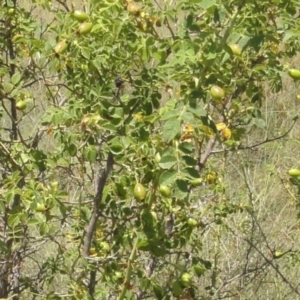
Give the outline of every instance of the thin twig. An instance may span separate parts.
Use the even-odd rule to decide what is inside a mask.
[[[253,150],[253,149],[266,143],[273,142],[273,141],[281,139],[288,135],[293,128],[298,118],[299,117],[297,117],[293,119],[293,123],[291,127],[283,134],[277,137],[272,138],[268,138],[263,141],[253,145],[249,146],[242,147],[238,147],[239,150],[243,150],[248,149]]]

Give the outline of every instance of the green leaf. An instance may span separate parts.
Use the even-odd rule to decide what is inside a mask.
[[[180,135],[181,129],[181,123],[179,120],[175,119],[170,119],[164,124],[163,131],[163,138],[168,141],[170,141],[174,139],[179,133]]]
[[[4,202],[0,201],[0,211],[4,211],[5,210],[5,206]]]
[[[101,128],[109,130],[114,132],[118,130],[117,129],[115,125],[114,125],[109,121],[104,121],[99,124],[99,125]]]
[[[178,109],[173,109],[169,111],[168,111],[162,115],[161,120],[167,120],[172,118],[176,118],[180,116],[182,112],[182,108],[176,108]]]
[[[251,38],[250,36],[243,35],[241,39],[239,40],[239,44],[241,48],[244,48],[248,43]]]
[[[181,118],[182,120],[188,123],[191,123],[192,122],[194,118],[193,119],[193,114],[189,112],[186,112],[186,111],[182,114]]]
[[[4,92],[8,94],[13,90],[14,86],[13,84],[9,83],[4,83],[3,86]]]
[[[11,77],[11,81],[13,85],[17,85],[19,82],[21,78],[21,77],[20,73],[16,73]]]
[[[196,169],[192,168],[186,168],[182,171],[186,174],[187,174],[188,177],[195,178],[200,178],[199,170],[198,172]]]
[[[41,223],[41,221],[37,219],[33,218],[32,218],[28,220],[27,225],[29,226],[33,226]]]
[[[202,116],[206,116],[207,114],[207,113],[204,108],[205,107],[203,107],[199,105],[197,106],[195,107],[197,108],[194,108],[190,106],[187,107],[187,111],[191,112],[192,113],[196,116],[200,117]]]
[[[199,5],[200,7],[206,10],[213,6],[217,3],[217,0],[202,0]],[[192,0],[192,2],[196,3],[200,3],[199,2],[198,0]]]
[[[49,225],[45,222],[41,223],[40,222],[39,230],[41,235],[47,235],[45,234],[49,233]]]
[[[179,148],[182,152],[186,154],[190,154],[194,152],[194,148],[195,148],[193,144],[192,143],[184,142],[182,143],[180,143]]]
[[[19,214],[12,214],[14,215],[10,215],[8,219],[8,224],[10,227],[14,227],[20,224],[20,219]]]
[[[286,30],[285,33],[283,40],[283,43],[287,42],[287,41],[293,37],[299,38],[300,36],[300,30]]]
[[[179,199],[183,199],[187,196],[188,192],[188,184],[189,184],[187,180],[177,179],[176,182],[174,194],[175,197]]]
[[[149,249],[149,241],[147,240],[143,240],[139,241],[137,245],[137,249],[141,250],[142,251],[148,251]]]
[[[159,180],[159,184],[162,185],[166,185],[174,183],[177,177],[178,172],[175,170],[167,170],[169,171],[165,171],[160,175]]]
[[[7,250],[7,246],[5,242],[3,242],[0,238],[0,252],[6,252]]]
[[[177,162],[177,158],[173,156],[163,156],[160,161],[159,164],[159,166],[163,169],[171,169]]]
[[[94,163],[96,160],[97,155],[97,151],[95,147],[94,146],[90,146],[84,149],[84,155],[87,160],[91,163]]]
[[[182,158],[184,161],[186,165],[191,166],[195,166],[197,163],[197,161],[193,158],[189,156],[184,156],[186,155],[182,156]]]
[[[51,123],[53,123],[53,125],[57,125],[61,123],[64,118],[64,114],[62,113],[57,113],[53,112],[53,115],[51,119]]]
[[[161,287],[161,286],[157,284],[153,284],[152,286],[154,294],[156,298],[156,299],[161,300],[165,299],[164,297],[166,292],[164,288]]]
[[[117,155],[122,153],[123,151],[123,145],[122,145],[118,143],[115,143],[109,146],[110,150],[112,153],[113,154]]]
[[[82,47],[81,50],[81,52],[84,58],[86,58],[88,61],[90,58],[90,52],[89,48],[85,47]]]
[[[233,32],[227,39],[227,43],[230,44],[234,44],[238,43],[238,42],[241,37],[241,33],[237,32]]]
[[[68,146],[68,151],[71,157],[72,157],[76,156],[77,152],[77,148],[76,145],[72,144]]]

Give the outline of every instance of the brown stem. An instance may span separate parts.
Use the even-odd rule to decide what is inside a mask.
[[[216,142],[216,135],[209,140],[209,141],[206,147],[205,151],[200,160],[198,164],[199,171],[201,171],[208,159],[211,154]]]
[[[90,251],[93,235],[95,231],[96,225],[96,223],[99,217],[99,207],[101,203],[103,191],[104,187],[109,176],[112,170],[114,161],[113,156],[110,152],[107,157],[106,166],[102,173],[98,178],[97,187],[97,191],[93,201],[93,210],[91,218],[86,230],[85,234],[84,243],[84,254],[87,258],[90,254]]]
[[[109,153],[107,159],[105,168],[102,173],[98,178],[97,183],[97,189],[96,194],[93,200],[93,211],[89,223],[85,232],[84,241],[84,247],[83,251],[85,257],[89,257],[93,238],[96,228],[97,221],[100,215],[99,208],[101,203],[104,187],[113,167],[114,161],[112,153]],[[96,271],[92,270],[90,273],[90,280],[88,288],[90,295],[92,298],[95,290],[96,280]]]

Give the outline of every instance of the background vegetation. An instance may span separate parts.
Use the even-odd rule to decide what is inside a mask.
[[[93,1],[73,3],[66,1],[27,1],[5,0],[0,4],[0,45],[3,56],[0,64],[1,122],[0,151],[1,183],[0,206],[1,233],[0,238],[0,299],[299,299],[299,223],[298,132],[297,111],[300,99],[299,82],[299,2],[286,0],[246,1],[188,0],[156,2]]]

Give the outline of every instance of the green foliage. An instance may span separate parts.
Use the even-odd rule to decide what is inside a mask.
[[[170,299],[181,296],[190,299],[218,295],[217,277],[218,261],[203,252],[203,234],[210,227],[227,231],[229,215],[239,214],[248,209],[227,199],[221,172],[214,166],[221,163],[222,157],[213,157],[214,152],[225,154],[247,148],[246,139],[251,130],[265,126],[261,110],[265,97],[266,83],[275,94],[282,89],[282,75],[286,70],[281,61],[294,55],[299,49],[299,19],[295,16],[300,4],[283,1],[214,1],[180,1],[175,5],[145,1],[137,11],[128,11],[127,3],[119,1],[89,1],[87,13],[72,11],[65,1],[27,1],[25,9],[14,0],[0,3],[0,34],[6,38],[0,40],[0,50],[5,54],[0,65],[1,118],[6,127],[1,128],[0,161],[2,176],[0,203],[0,216],[5,235],[0,242],[1,264],[14,278],[13,284],[0,278],[1,299],[15,294],[36,295],[49,299],[100,299],[108,295],[116,299],[141,299],[148,296],[154,299]],[[30,279],[19,267],[22,262],[33,264]],[[35,17],[33,7],[47,16],[47,23]],[[211,96],[211,87],[220,87],[222,96]],[[53,247],[44,258],[38,253],[48,245]],[[236,56],[229,47],[237,44],[242,52]],[[207,273],[211,281],[200,287],[201,280]],[[206,201],[212,193],[215,201]],[[42,86],[41,94],[35,93]]]

